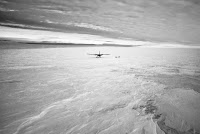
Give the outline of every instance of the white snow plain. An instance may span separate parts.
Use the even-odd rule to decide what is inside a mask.
[[[0,125],[0,133],[5,134],[102,134],[180,134],[192,134],[200,132],[200,83],[200,50],[192,49],[173,49],[167,48],[163,49],[157,48],[116,47],[68,47],[64,48],[47,48],[25,49],[0,49],[0,96],[1,100]],[[97,58],[87,55],[87,53],[98,53],[98,51],[105,53],[109,53],[112,55]],[[119,55],[121,58],[114,58]]]

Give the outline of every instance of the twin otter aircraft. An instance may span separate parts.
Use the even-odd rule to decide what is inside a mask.
[[[102,55],[111,55],[109,54],[102,54],[101,55],[100,50],[98,54],[87,54],[90,55],[95,55],[97,59],[98,58],[101,58]]]

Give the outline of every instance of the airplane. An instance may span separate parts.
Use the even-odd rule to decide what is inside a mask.
[[[90,55],[95,55],[97,59],[98,58],[101,58],[102,55],[111,55],[109,54],[102,54],[101,55],[100,50],[98,54],[87,54]]]

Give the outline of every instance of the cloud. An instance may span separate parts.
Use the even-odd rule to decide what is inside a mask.
[[[61,14],[65,14],[66,12],[61,10],[49,9],[39,9],[39,10],[49,13]]]
[[[0,38],[7,38],[20,40],[24,41],[43,42],[61,43],[90,44],[102,44],[121,45],[128,45],[144,47],[157,48],[199,48],[200,50],[200,46],[188,45],[177,43],[154,42],[146,41],[137,41],[130,38],[126,39],[126,38],[117,39],[115,38],[111,38],[95,35],[86,34],[72,33],[67,33],[50,31],[42,30],[35,30],[16,28],[10,28],[2,26],[0,26],[1,31],[0,32]],[[22,27],[26,27],[27,26],[21,25],[20,26]]]
[[[39,30],[32,30],[28,29],[12,28],[4,27],[0,26],[1,32],[0,37],[3,38],[18,39],[22,39],[25,41],[44,42],[42,41],[61,43],[71,43],[90,44],[104,44],[102,43],[113,44],[130,45],[130,44],[134,45],[136,41],[131,40],[115,39],[101,36],[95,35],[86,34],[72,33],[66,33],[49,31]],[[23,27],[23,25],[20,26]]]
[[[78,0],[39,0],[35,1],[31,0],[21,0],[17,1],[9,0],[1,0],[0,3],[2,4],[0,10],[3,17],[0,18],[0,22],[11,22],[19,24],[30,25],[36,25],[45,27],[50,26],[56,29],[61,31],[66,30],[66,32],[71,32],[73,31],[82,33],[86,33],[104,35],[108,35],[107,32],[112,32],[113,36],[116,36],[113,34],[118,34],[118,36],[150,40],[179,41],[193,42],[195,43],[200,42],[200,38],[195,35],[200,35],[200,29],[197,27],[200,27],[200,15],[199,0],[147,0]]]
[[[181,0],[184,1],[188,2],[198,5],[200,5],[200,1],[198,0]]]
[[[42,21],[40,22],[44,22],[52,24],[57,24],[57,22],[55,22],[48,20],[44,20],[46,21]]]
[[[64,24],[71,25],[78,27],[88,28],[96,30],[106,31],[111,32],[120,32],[111,28],[100,26],[86,23],[66,23]]]
[[[171,42],[171,43],[160,42],[158,43],[154,42],[150,42],[144,45],[139,46],[141,47],[154,48],[191,48],[200,49],[200,46],[194,45],[188,45],[175,43]]]
[[[48,28],[36,26],[22,24],[12,23],[6,23],[0,22],[0,26],[4,26],[11,27],[20,28],[31,29],[35,29],[46,30],[50,30],[53,28]]]
[[[0,0],[0,4],[1,3],[5,4],[9,2],[5,0]]]
[[[4,8],[2,8],[0,7],[0,11],[5,12],[15,12],[19,10],[8,9]]]
[[[61,23],[63,22],[60,23],[56,21],[46,20],[40,22],[43,22],[51,24],[61,24],[67,26],[71,26],[75,27],[86,28],[90,29],[103,31],[112,32],[117,32],[121,33],[121,32],[114,29],[98,25],[91,24],[87,23],[77,23],[73,22]]]

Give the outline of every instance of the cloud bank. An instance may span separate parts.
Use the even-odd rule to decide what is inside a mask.
[[[175,43],[165,43],[157,42],[143,41],[139,41],[131,39],[123,38],[120,39],[105,37],[97,35],[86,34],[70,33],[56,32],[45,30],[39,30],[15,28],[10,28],[2,26],[0,26],[0,28],[4,31],[0,32],[2,33],[0,40],[2,38],[12,40],[16,40],[24,42],[41,43],[64,43],[83,44],[92,44],[101,45],[105,44],[110,45],[135,46],[139,47],[158,48],[200,48],[200,46],[193,46]]]
[[[101,35],[111,37],[125,37],[135,39],[148,40],[163,41],[182,42],[190,44],[199,44],[200,40],[198,36],[200,33],[200,4],[199,0],[147,0],[83,0],[39,0],[35,1],[31,0],[20,0],[16,1],[10,0],[0,0],[0,23],[9,23],[7,26],[11,23],[36,27],[42,27],[46,29],[56,29],[56,31],[64,32],[87,33],[85,34]]]

